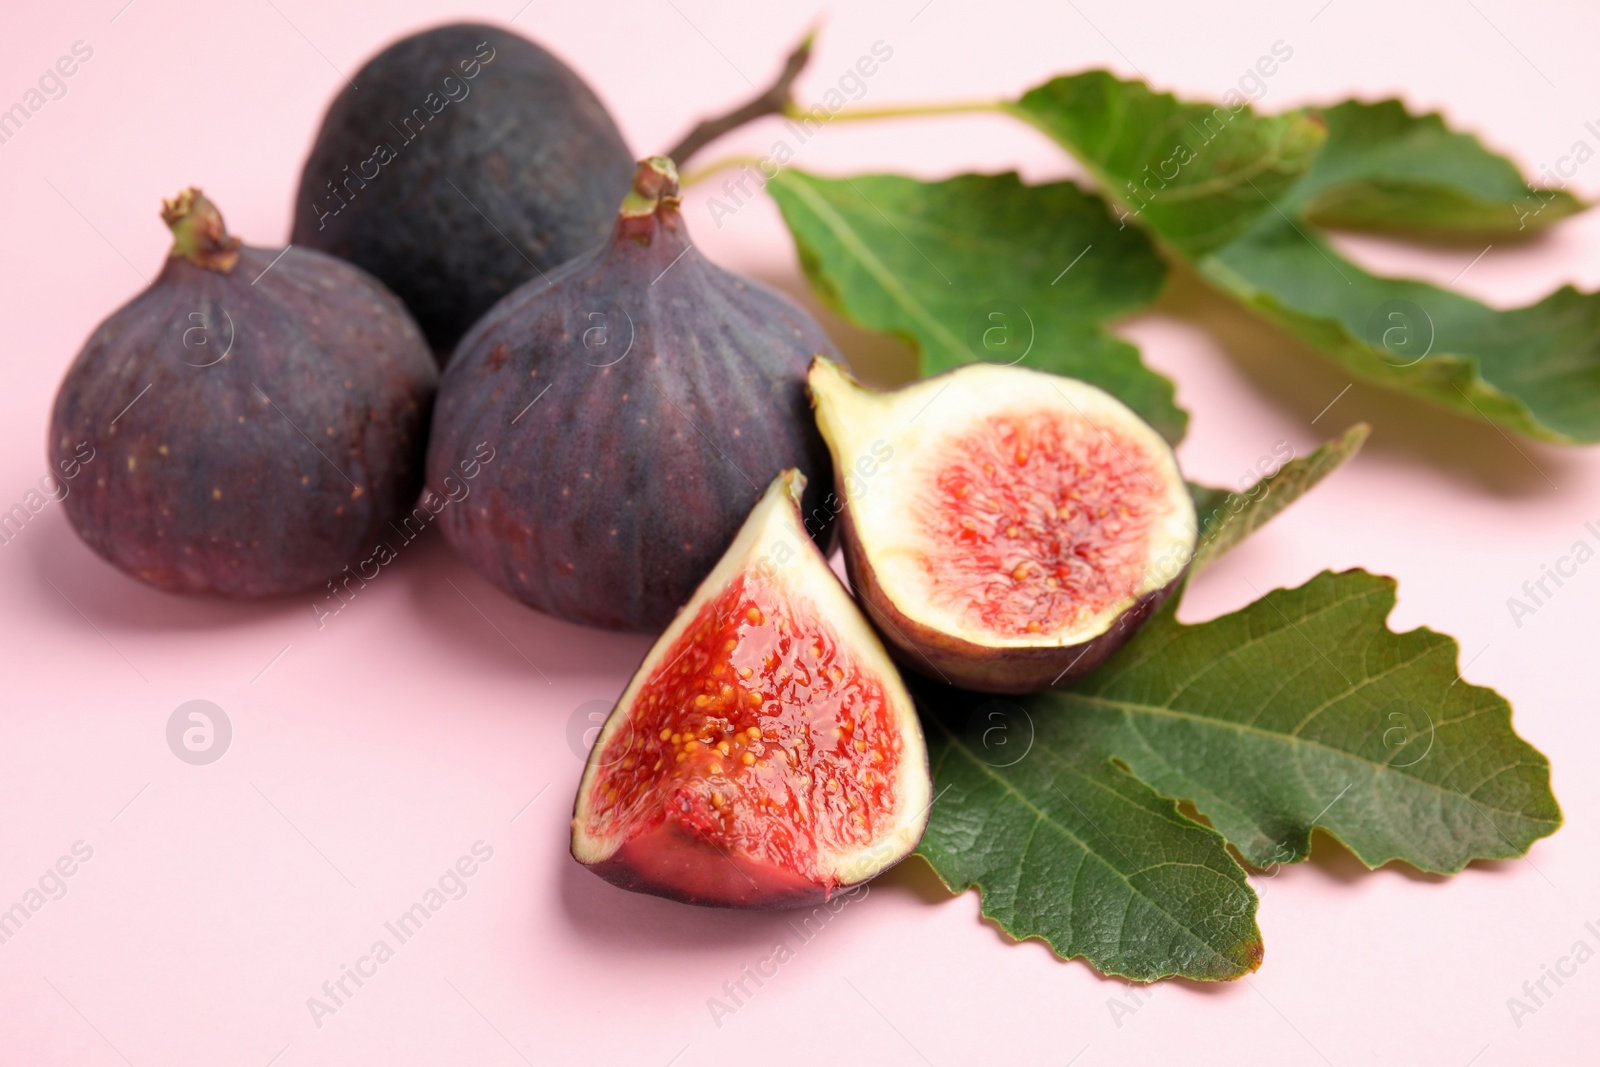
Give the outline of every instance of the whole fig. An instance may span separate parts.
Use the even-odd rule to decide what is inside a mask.
[[[615,629],[660,630],[709,572],[770,480],[785,468],[798,468],[810,478],[806,527],[815,537],[832,515],[822,503],[831,467],[809,411],[805,373],[814,354],[838,355],[819,324],[784,296],[708,262],[691,243],[681,211],[676,171],[670,160],[656,156],[640,164],[609,241],[544,280],[534,279],[494,307],[462,341],[443,376],[429,444],[429,485],[439,486],[462,450],[485,440],[503,456],[484,474],[466,507],[447,509],[440,522],[448,543],[486,577],[527,604],[564,619]]]
[[[478,24],[451,24],[406,37],[369,60],[331,104],[302,173],[291,241],[348,259],[378,277],[406,303],[441,358],[491,305],[523,282],[601,243],[618,200],[626,193],[633,159],[605,107],[578,75],[550,53],[511,31]]]
[[[252,248],[227,235],[220,212],[195,188],[166,203],[163,214],[175,237],[171,253],[156,281],[97,328],[67,373],[56,397],[49,442],[52,469],[83,468],[63,503],[71,524],[93,550],[129,574],[168,591],[256,597],[307,589],[328,580],[372,549],[390,521],[413,504],[421,484],[426,424],[438,374],[422,335],[399,301],[370,276],[343,261],[311,250]]]

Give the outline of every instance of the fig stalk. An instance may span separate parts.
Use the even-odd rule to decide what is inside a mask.
[[[225,274],[229,273],[237,263],[240,240],[227,233],[220,211],[197,187],[190,187],[170,200],[163,200],[161,216],[173,234],[174,242],[168,257],[185,259],[198,266]]]

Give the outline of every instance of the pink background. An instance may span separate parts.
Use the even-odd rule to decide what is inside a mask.
[[[1201,620],[1328,568],[1363,566],[1401,579],[1395,627],[1434,626],[1461,639],[1467,679],[1508,695],[1521,733],[1548,754],[1569,825],[1523,861],[1481,864],[1448,881],[1393,868],[1370,873],[1324,838],[1314,861],[1257,881],[1268,954],[1256,976],[1225,987],[1167,983],[1142,994],[981,922],[976,895],[949,896],[918,860],[893,871],[803,946],[779,916],[707,912],[613,890],[568,859],[565,823],[581,763],[565,739],[575,708],[616,697],[648,641],[578,629],[526,611],[466,570],[431,533],[320,632],[305,598],[251,606],[173,598],[142,587],[92,556],[53,504],[1,550],[0,908],[17,900],[78,840],[94,855],[0,952],[0,1064],[666,1063],[867,1061],[888,1064],[1190,1062],[1492,1064],[1594,1062],[1600,961],[1590,961],[1519,1027],[1505,1002],[1600,921],[1600,777],[1594,773],[1597,563],[1516,628],[1504,602],[1600,518],[1600,452],[1544,447],[1357,385],[1311,426],[1349,378],[1246,317],[1178,282],[1156,310],[1122,328],[1175,381],[1193,424],[1181,458],[1196,479],[1229,483],[1285,439],[1301,451],[1359,418],[1376,428],[1363,456],[1199,581],[1183,613]],[[0,507],[18,502],[43,472],[47,408],[61,373],[92,327],[154,274],[168,245],[157,200],[196,182],[221,204],[233,231],[260,245],[283,241],[303,153],[342,76],[396,35],[464,12],[442,4],[160,0],[98,0],[9,10],[0,43],[0,106],[8,106],[79,39],[95,54],[0,153],[6,237],[0,303],[8,356],[0,367]],[[812,101],[879,38],[895,52],[871,82],[866,105],[1012,93],[1056,73],[1100,64],[1190,93],[1218,97],[1279,39],[1295,53],[1269,81],[1265,106],[1397,93],[1483,135],[1529,168],[1555,163],[1600,115],[1599,16],[1590,5],[1353,0],[1155,5],[902,0],[835,7],[799,96]],[[589,77],[640,154],[665,148],[699,115],[726,106],[768,76],[817,11],[808,3],[504,3],[470,12],[532,33]],[[1041,136],[996,116],[830,128],[803,147],[797,165],[828,173],[880,169],[928,175],[1016,168],[1035,181],[1076,173]],[[1600,214],[1588,214],[1532,245],[1493,248],[1454,284],[1495,306],[1517,306],[1561,284],[1600,285]],[[467,888],[318,1029],[305,1004],[479,839],[494,849]],[[697,190],[690,225],[712,258],[800,292],[792,245],[766,199],[714,228]],[[232,748],[210,767],[180,763],[164,741],[168,715],[191,698],[216,701],[233,721]],[[1339,238],[1360,263],[1450,283],[1480,248],[1420,249]],[[796,956],[720,1029],[705,1003],[783,938]],[[828,319],[850,357],[880,380],[906,372],[905,351]],[[764,151],[772,130],[756,127],[707,152]],[[1572,183],[1583,196],[1600,195],[1600,162]]]

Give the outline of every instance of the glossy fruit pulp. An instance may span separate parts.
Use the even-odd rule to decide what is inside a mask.
[[[914,519],[926,533],[921,552],[929,597],[975,628],[997,636],[1010,637],[1075,630],[1112,605],[1140,594],[1150,563],[1150,543],[1164,500],[1162,457],[1116,429],[1048,411],[994,415],[942,443],[932,477],[913,504]]]
[[[589,831],[595,836],[636,838],[667,822],[728,852],[823,882],[818,855],[867,847],[890,828],[902,748],[895,715],[880,684],[859,668],[833,628],[758,573],[747,573],[703,606],[636,695],[628,721],[593,758],[599,767],[589,794]]]

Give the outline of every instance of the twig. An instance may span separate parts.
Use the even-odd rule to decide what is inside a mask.
[[[749,101],[723,115],[701,121],[676,145],[666,153],[681,170],[690,157],[711,142],[741,126],[766,116],[784,114],[792,104],[791,90],[794,82],[808,63],[815,36],[812,29],[789,55],[776,81]]]

